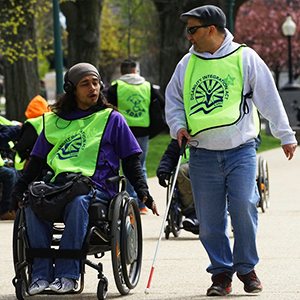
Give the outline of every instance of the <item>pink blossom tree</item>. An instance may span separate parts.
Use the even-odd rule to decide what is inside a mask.
[[[266,63],[270,69],[270,70],[274,72],[276,85],[278,86],[280,72],[287,69],[288,63],[288,44],[287,37],[284,36],[281,28],[288,14],[291,16],[297,27],[295,34],[292,38],[292,49],[293,67],[295,78],[299,76],[300,72],[300,0],[249,0],[241,6],[236,18],[234,35],[237,42],[244,43],[255,50]]]

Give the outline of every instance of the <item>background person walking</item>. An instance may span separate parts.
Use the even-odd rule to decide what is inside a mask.
[[[124,116],[127,122],[143,152],[140,157],[140,159],[143,170],[145,180],[147,180],[146,160],[149,142],[150,127],[150,106],[152,101],[158,99],[163,109],[164,105],[164,99],[158,91],[154,89],[150,82],[146,81],[144,77],[140,76],[137,72],[137,64],[133,60],[127,59],[121,63],[121,69],[120,71],[122,76],[117,80],[113,82],[108,90],[107,97],[109,102],[118,108],[119,112]],[[127,179],[127,191],[131,197],[137,200],[141,215],[147,213],[146,206],[139,200],[133,187]]]

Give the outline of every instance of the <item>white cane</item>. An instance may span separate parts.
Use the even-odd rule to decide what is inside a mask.
[[[166,210],[161,228],[159,239],[157,245],[156,250],[153,261],[149,277],[147,286],[145,290],[145,294],[149,294],[149,291],[152,278],[154,270],[158,252],[162,236],[164,230],[164,226],[166,221],[170,206],[177,178],[183,155],[185,152],[185,148],[187,141],[188,140],[184,137],[182,140],[182,146],[181,144],[180,154],[174,176],[173,175],[173,180],[171,188],[170,195],[168,201]]]

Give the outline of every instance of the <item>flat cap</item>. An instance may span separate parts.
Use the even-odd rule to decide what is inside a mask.
[[[191,17],[206,21],[208,22],[212,25],[214,25],[222,27],[226,27],[226,16],[222,10],[218,7],[213,5],[205,5],[191,10],[185,13],[181,14],[180,18],[183,22],[187,23],[188,22],[188,18]]]

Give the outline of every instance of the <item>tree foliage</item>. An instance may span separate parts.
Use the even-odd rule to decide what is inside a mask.
[[[236,19],[235,28],[235,40],[241,43],[245,43],[256,51],[274,73],[277,86],[278,86],[280,72],[287,67],[288,53],[288,45],[287,38],[283,35],[281,27],[286,18],[287,14],[290,14],[293,20],[297,25],[296,33],[292,39],[293,57],[293,64],[298,74],[299,73],[300,63],[300,33],[299,35],[300,20],[298,17],[300,13],[299,1],[273,0],[250,0],[241,6]]]
[[[68,45],[67,68],[79,62],[88,62],[98,67],[99,66],[100,38],[100,22],[103,0],[79,0],[75,1],[71,0],[60,1],[60,8],[66,19],[68,38]]]
[[[43,0],[37,5],[37,0],[2,0],[0,8],[0,19],[1,53],[3,60],[5,83],[6,109],[6,118],[13,119],[24,120],[24,113],[29,102],[32,98],[38,94],[39,90],[39,82],[37,41],[36,34],[36,16],[49,5],[49,1]]]
[[[100,65],[106,78],[106,82],[110,82],[113,74],[118,67],[121,61],[127,58],[131,58],[139,61],[146,57],[155,57],[159,53],[158,48],[158,18],[156,10],[151,0],[115,0],[111,1],[105,0],[101,18],[101,35],[100,58]]]

